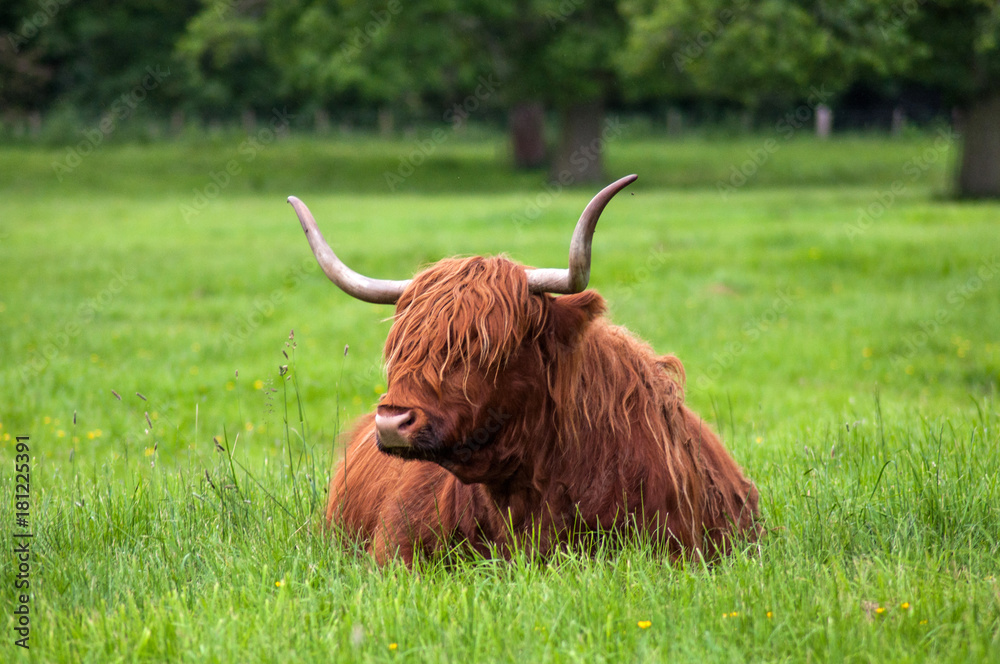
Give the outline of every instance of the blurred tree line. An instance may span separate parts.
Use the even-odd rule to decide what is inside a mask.
[[[600,149],[617,134],[607,108],[627,108],[677,120],[676,110],[742,113],[749,117],[811,117],[820,104],[836,107],[872,97],[905,107],[908,94],[956,119],[965,143],[956,183],[960,195],[1000,197],[1000,4],[994,0],[518,0],[502,3],[479,0],[126,0],[5,0],[0,11],[0,122],[66,115],[87,123],[136,110],[183,122],[241,120],[246,124],[277,109],[291,109],[321,131],[332,121],[371,125],[388,132],[401,121],[435,121],[461,127],[470,117],[505,117],[516,167],[549,166],[553,178],[577,182],[602,180]],[[546,121],[554,124],[558,137],[551,146],[546,143]]]

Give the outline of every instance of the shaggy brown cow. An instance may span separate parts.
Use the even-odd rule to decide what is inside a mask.
[[[532,270],[501,256],[441,260],[409,281],[392,282],[369,279],[349,270],[326,244],[306,206],[294,197],[290,198],[320,264],[331,279],[351,295],[370,302],[396,303],[396,312],[384,351],[389,385],[375,412],[360,420],[332,480],[326,514],[327,523],[360,539],[380,563],[397,554],[410,564],[415,553],[433,553],[464,541],[482,553],[508,554],[514,541],[541,551],[599,533],[639,532],[674,555],[699,552],[708,557],[728,550],[735,534],[757,537],[757,491],[706,424],[683,403],[683,365],[673,356],[657,356],[649,346],[604,318],[605,302],[595,291],[583,291],[589,278],[590,242],[599,215],[613,195],[636,179],[630,175],[602,190],[583,213],[572,239],[569,270]]]

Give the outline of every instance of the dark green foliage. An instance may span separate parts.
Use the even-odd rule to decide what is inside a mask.
[[[180,103],[183,77],[178,70],[173,54],[176,42],[184,33],[188,20],[199,5],[198,0],[182,0],[69,2],[54,0],[50,2],[19,2],[3,11],[0,21],[0,31],[8,45],[13,43],[47,71],[46,77],[33,79],[35,85],[8,100],[9,108],[51,108],[57,104],[72,107],[85,117],[96,117],[109,110],[118,99],[141,83],[151,67],[170,73],[154,92],[150,91],[148,107],[163,110],[173,108]],[[0,85],[11,76],[17,81],[18,72],[0,70]]]

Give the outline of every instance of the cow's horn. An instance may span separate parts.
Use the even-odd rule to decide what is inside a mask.
[[[313,216],[305,204],[295,196],[291,196],[287,199],[296,212],[311,248],[319,264],[329,279],[351,296],[364,301],[377,304],[395,304],[410,280],[397,281],[373,279],[355,272],[349,268],[339,259],[326,242],[318,228]]]
[[[637,179],[637,175],[633,174],[622,178],[604,188],[591,201],[583,211],[574,231],[571,242],[567,269],[543,268],[528,271],[529,289],[535,293],[552,293],[569,294],[581,292],[587,287],[590,274],[592,238],[601,213],[613,196]]]

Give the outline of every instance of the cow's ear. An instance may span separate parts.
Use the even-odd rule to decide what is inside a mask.
[[[605,312],[606,304],[602,296],[592,289],[575,294],[556,297],[551,300],[549,323],[551,333],[558,343],[565,345],[571,345],[590,322]]]

